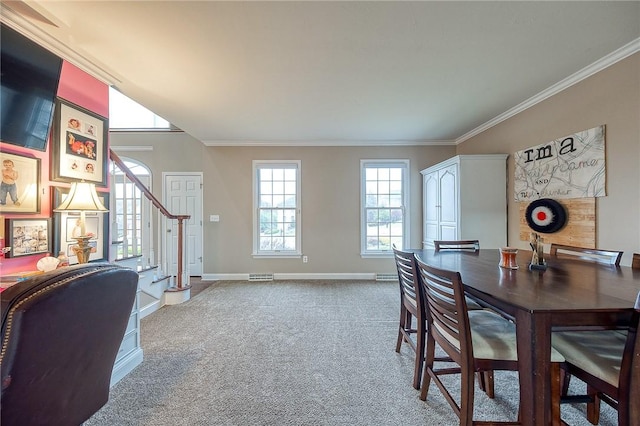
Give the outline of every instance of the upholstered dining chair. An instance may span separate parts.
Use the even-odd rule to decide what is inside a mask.
[[[640,425],[640,361],[640,339],[638,335],[640,316],[640,291],[635,304],[635,308],[630,325],[624,334],[618,330],[576,331],[557,331],[552,334],[552,346],[566,358],[563,369],[586,383],[588,400],[587,405],[587,419],[593,424],[598,424],[601,400],[618,410],[618,425],[623,426],[636,426]]]
[[[2,339],[0,355],[1,377],[2,377],[0,423],[4,426],[53,425],[75,426],[83,423],[108,401],[113,365],[130,318],[137,291],[138,275],[135,271],[109,264],[88,263],[58,269],[17,283],[0,293],[2,322]]]
[[[550,256],[571,258],[578,260],[596,262],[618,266],[622,257],[624,251],[593,249],[564,245],[556,244],[552,243],[550,247]]]
[[[419,302],[427,305],[427,317],[428,325],[425,361],[420,398],[426,400],[432,378],[460,420],[460,425],[469,425],[478,424],[473,419],[474,395],[474,373],[490,370],[518,370],[515,324],[490,310],[468,310],[465,299],[460,272],[440,269],[432,267],[423,262],[416,256],[417,273],[420,290],[418,294]],[[556,425],[560,420],[559,397],[560,388],[559,365],[564,359],[557,351],[552,350],[552,418]],[[439,376],[459,373],[461,382],[459,404]],[[458,367],[452,368],[449,364],[441,368],[436,366],[435,353],[435,342],[441,347]],[[519,424],[519,421],[490,423]]]
[[[550,251],[549,255],[560,259],[564,258],[587,262],[593,262],[607,265],[618,266],[623,255],[623,251],[610,250],[592,249],[574,246],[552,243],[550,247]],[[562,375],[563,379],[562,389],[561,394],[566,397],[570,385],[571,375],[568,371],[564,370]]]
[[[411,347],[415,354],[415,363],[413,381],[413,388],[420,389],[421,375],[424,362],[426,323],[420,320],[425,315],[419,315],[416,290],[415,285],[416,273],[413,253],[400,250],[394,244],[393,248],[395,261],[397,269],[400,289],[400,316],[396,346],[396,352],[400,352],[403,341],[407,343]]]
[[[445,251],[461,251],[478,252],[480,249],[480,244],[479,240],[476,239],[472,240],[434,240],[434,249],[436,252]],[[495,394],[494,385],[494,378],[493,371],[486,371],[477,373],[478,384],[481,390],[487,394],[489,398],[494,398]],[[483,309],[483,307],[475,300],[468,295],[465,296],[468,309]]]
[[[415,362],[413,384],[414,389],[420,389],[424,361],[426,326],[426,314],[420,311],[421,307],[417,302],[417,281],[415,265],[415,259],[413,253],[399,249],[394,245],[393,247],[395,261],[397,269],[400,289],[400,316],[396,346],[396,350],[399,354],[403,342],[405,342],[411,347],[415,354]],[[479,377],[479,385],[483,385],[483,379]]]

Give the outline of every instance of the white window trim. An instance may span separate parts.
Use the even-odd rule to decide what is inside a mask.
[[[410,159],[364,159],[360,161],[360,216],[361,232],[360,230],[361,250],[360,257],[367,258],[389,258],[393,257],[393,249],[382,251],[368,251],[366,242],[367,240],[366,217],[366,178],[365,169],[368,167],[399,167],[403,168],[403,192],[402,196],[403,202],[403,246],[409,246],[410,237]]]
[[[302,228],[301,209],[301,160],[252,160],[253,176],[253,239],[252,257],[257,258],[292,258],[299,259],[302,255],[301,240],[302,242],[301,233]],[[259,251],[259,244],[260,235],[259,228],[259,204],[258,181],[258,170],[263,166],[287,168],[293,168],[297,169],[296,190],[296,250],[282,251]]]

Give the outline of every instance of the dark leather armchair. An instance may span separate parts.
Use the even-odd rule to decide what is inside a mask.
[[[60,269],[34,277],[13,286],[0,293],[2,321],[2,343],[0,355],[2,386],[0,413],[2,426],[51,425],[79,425],[89,418],[108,401],[111,373],[130,316],[137,290],[138,275],[134,271],[109,264],[94,264],[90,263]]]

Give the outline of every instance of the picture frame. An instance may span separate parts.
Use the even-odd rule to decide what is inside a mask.
[[[40,158],[26,156],[12,153],[5,151],[0,151],[0,163],[2,163],[2,182],[0,190],[0,213],[33,214],[40,212],[40,170],[41,162]]]
[[[73,249],[77,242],[73,238],[77,233],[77,222],[80,217],[80,212],[54,212],[54,219],[53,249],[56,256],[62,251],[67,255],[70,264],[78,263],[77,257]],[[109,213],[85,212],[85,226],[87,235],[91,235],[93,237],[88,241],[92,248],[89,258],[89,262],[98,261],[108,261],[109,251]],[[55,209],[63,201],[69,192],[69,188],[56,187],[52,187],[53,192],[52,197],[53,204],[52,209]],[[109,206],[109,193],[103,192],[96,192],[104,206]]]
[[[33,219],[5,219],[5,245],[12,248],[6,252],[5,257],[12,258],[46,253],[50,253],[52,248],[51,239],[51,218]]]
[[[51,180],[57,182],[70,182],[82,180],[95,183],[97,187],[107,188],[108,162],[108,119],[63,99],[57,97],[56,102],[52,134],[51,163]]]

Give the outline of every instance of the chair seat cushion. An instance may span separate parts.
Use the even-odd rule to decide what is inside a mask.
[[[566,361],[618,388],[618,385],[621,361],[628,333],[617,330],[600,330],[598,331],[573,331],[553,332],[552,337],[552,346],[565,356]]]
[[[474,310],[468,312],[472,338],[474,357],[480,359],[484,359],[517,360],[517,349],[516,328],[514,323],[491,311],[487,310]],[[557,351],[552,348],[551,353],[551,362],[560,362],[564,361],[564,357]]]
[[[483,309],[483,307],[477,302],[472,298],[468,296],[465,296],[465,300],[467,305],[467,309],[470,310],[474,310]]]

